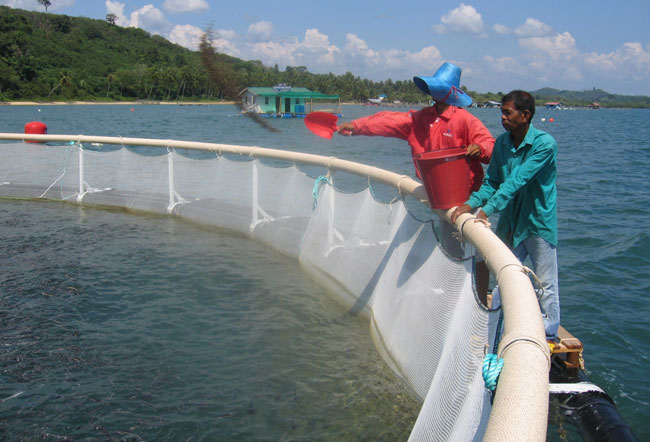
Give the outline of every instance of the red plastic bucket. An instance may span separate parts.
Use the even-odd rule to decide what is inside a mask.
[[[470,190],[470,174],[469,165],[465,155],[466,151],[465,147],[459,147],[428,152],[415,156],[415,162],[424,184],[431,207],[437,209],[446,209],[463,204],[469,198]]]
[[[25,124],[25,134],[47,134],[47,127],[44,123],[37,121],[33,121]],[[24,140],[32,143],[40,143],[40,141],[30,140]]]

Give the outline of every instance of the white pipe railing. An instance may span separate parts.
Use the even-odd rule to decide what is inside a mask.
[[[505,244],[499,240],[489,227],[473,221],[474,215],[466,214],[459,217],[455,225],[465,239],[473,245],[483,257],[499,285],[504,316],[503,337],[499,346],[499,354],[505,361],[498,385],[484,440],[491,441],[544,441],[546,437],[548,406],[548,374],[550,366],[550,357],[536,295],[529,278],[516,258]],[[424,186],[410,177],[363,164],[332,157],[251,146],[241,146],[213,143],[170,140],[74,135],[45,135],[0,133],[0,139],[22,141],[26,140],[108,144],[158,147],[170,149],[178,148],[244,155],[256,158],[270,158],[302,164],[321,166],[331,171],[340,171],[368,178],[396,188],[402,196],[411,196],[428,206],[428,202]],[[434,211],[449,221],[453,209],[446,211]],[[83,169],[80,173],[80,193],[83,189]],[[170,186],[170,203],[173,207],[173,190]],[[172,164],[169,172],[174,173]]]

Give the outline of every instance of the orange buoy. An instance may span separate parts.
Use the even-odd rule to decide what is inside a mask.
[[[25,124],[25,128],[24,129],[26,134],[47,134],[47,127],[44,123],[37,121],[33,121]],[[30,140],[25,140],[28,142],[37,143],[42,141]]]
[[[550,122],[554,122],[555,121],[554,118],[551,117],[551,119],[550,117],[548,121]]]

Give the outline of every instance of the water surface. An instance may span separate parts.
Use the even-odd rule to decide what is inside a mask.
[[[620,412],[641,440],[650,440],[650,384],[647,380],[650,349],[650,331],[648,327],[650,283],[650,230],[647,226],[650,215],[650,191],[647,184],[650,167],[650,140],[647,136],[650,119],[650,110],[619,109],[583,110],[538,110],[534,118],[535,126],[552,134],[558,142],[559,239],[560,293],[563,325],[584,342],[586,367],[590,378],[614,398]],[[36,119],[46,122],[50,133],[166,138],[261,146],[308,152],[370,164],[404,174],[413,175],[413,166],[406,143],[399,140],[375,137],[335,137],[329,141],[309,134],[301,119],[273,119],[269,121],[283,132],[276,134],[269,133],[237,114],[234,106],[130,106],[0,106],[0,132],[22,132],[26,122]],[[499,109],[476,109],[471,111],[481,119],[496,137],[502,133]],[[383,109],[358,106],[344,106],[342,122]],[[152,254],[169,253],[164,247],[151,245]],[[2,219],[14,210],[4,205]],[[183,278],[194,273],[188,266]],[[46,277],[38,285],[49,286]],[[364,186],[368,183],[362,180],[354,185]],[[61,227],[48,223],[48,229]],[[390,108],[404,112],[408,108]],[[29,263],[19,265],[29,270]]]

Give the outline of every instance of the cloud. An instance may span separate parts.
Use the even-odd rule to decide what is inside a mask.
[[[585,54],[585,63],[588,68],[604,75],[610,78],[615,78],[620,80],[627,79],[638,81],[646,81],[650,74],[650,44],[644,49],[640,42],[627,42],[614,51],[609,53],[591,53]]]
[[[248,28],[247,34],[250,39],[254,41],[266,41],[270,40],[273,35],[274,28],[271,22],[263,20],[255,23],[251,24]]]
[[[131,13],[128,26],[141,28],[154,34],[164,35],[168,33],[172,27],[171,23],[166,19],[162,11],[150,4],[148,4],[138,10]]]
[[[499,57],[485,56],[484,58],[485,64],[491,67],[491,71],[501,74],[506,73],[510,73],[520,68],[519,63],[515,58],[511,57]]]
[[[252,57],[260,60],[268,65],[278,64],[282,66],[292,65],[298,65],[299,63],[295,55],[296,43],[291,44],[269,41],[255,43],[247,48]]]
[[[377,50],[370,47],[366,41],[351,33],[346,34],[346,42],[343,48],[332,44],[328,35],[321,33],[316,27],[306,30],[303,38],[292,38],[284,40],[251,41],[249,34],[241,36],[233,31],[217,30],[212,42],[217,50],[226,54],[248,59],[258,59],[268,66],[276,64],[281,68],[288,66],[307,66],[310,71],[316,73],[325,73],[330,72],[342,74],[348,71],[367,77],[382,80],[389,78],[403,79],[419,74],[433,73],[442,63],[440,51],[434,46],[429,46],[414,52],[398,49]]]
[[[428,46],[416,52],[398,49],[376,50],[370,48],[366,41],[354,34],[348,33],[346,37],[347,42],[337,61],[341,67],[354,72],[372,72],[373,77],[382,79],[391,78],[403,79],[418,74],[424,74],[433,73],[443,61],[440,52],[436,46]],[[409,72],[404,72],[407,65]]]
[[[192,12],[197,13],[206,10],[210,9],[208,3],[204,0],[165,0],[163,4],[163,8],[168,12],[173,13],[181,13]]]
[[[575,40],[569,32],[564,32],[564,33],[546,37],[535,37],[523,38],[519,40],[519,44],[523,47],[535,53],[542,53],[554,60],[564,59],[565,60],[570,60],[579,55],[579,53],[575,46]]]
[[[356,35],[349,32],[346,36],[347,43],[344,49],[353,53],[354,54],[360,53],[362,54],[366,53],[369,49],[367,42]]]
[[[247,49],[255,59],[259,59],[268,65],[277,64],[287,66],[306,65],[310,65],[312,69],[319,71],[326,67],[334,67],[337,63],[337,56],[340,52],[339,48],[331,44],[327,35],[321,33],[315,28],[306,30],[304,40],[301,41],[296,38],[284,42],[274,41],[259,42],[247,45]]]
[[[530,37],[539,37],[548,35],[552,33],[552,28],[544,23],[536,19],[528,17],[524,24],[516,28],[514,32],[518,36],[523,38]]]
[[[234,30],[228,29],[219,29],[214,32],[214,37],[211,42],[215,49],[220,52],[235,57],[240,57],[243,55],[235,42],[238,39],[238,34]]]
[[[105,3],[107,11],[107,14],[113,14],[118,17],[117,24],[121,26],[125,27],[129,26],[128,20],[124,12],[125,3],[116,2],[110,0],[106,0]]]
[[[215,31],[215,35],[219,38],[230,40],[234,40],[234,39],[238,38],[238,36],[237,32],[231,29],[219,29]]]
[[[441,17],[442,24],[438,24],[433,27],[434,32],[441,34],[448,33],[469,33],[480,34],[483,30],[483,22],[482,15],[472,6],[461,3],[460,6],[450,11],[445,15]]]
[[[538,20],[530,19],[516,29],[494,26],[493,31],[516,35],[521,51],[513,51],[504,56],[490,54],[480,58],[452,60],[434,45],[412,50],[397,48],[377,48],[357,34],[348,33],[342,45],[333,44],[331,37],[315,28],[306,29],[303,35],[277,38],[273,23],[259,20],[241,34],[231,29],[215,29],[212,43],[219,52],[247,60],[260,60],[267,66],[278,65],[282,70],[288,66],[306,66],[310,72],[342,74],[350,72],[361,77],[376,80],[408,80],[414,75],[430,75],[445,61],[453,61],[463,67],[463,84],[477,91],[506,91],[514,89],[534,90],[546,86],[570,89],[580,89],[595,86],[621,93],[621,87],[633,93],[647,93],[647,80],[650,76],[650,44],[629,42],[608,53],[581,53],[573,36],[568,32],[552,32],[548,26]],[[195,50],[203,30],[187,25],[170,28],[169,40]],[[140,8],[137,23],[144,24],[143,18],[151,13],[151,8]],[[123,4],[108,0],[117,11],[123,13]]]
[[[200,39],[204,32],[202,29],[191,25],[178,25],[173,28],[169,34],[168,39],[172,42],[193,50],[198,50]]]
[[[493,25],[493,29],[496,33],[501,34],[508,34],[512,32],[512,30],[508,27],[504,25],[500,24],[496,23],[498,24]]]
[[[107,13],[115,14],[118,18],[117,24],[123,27],[135,27],[140,28],[154,34],[158,34],[167,37],[173,28],[172,24],[168,21],[162,11],[150,4],[144,6],[138,10],[133,11],[128,18],[124,11],[125,7],[125,3],[109,0],[105,0]]]

